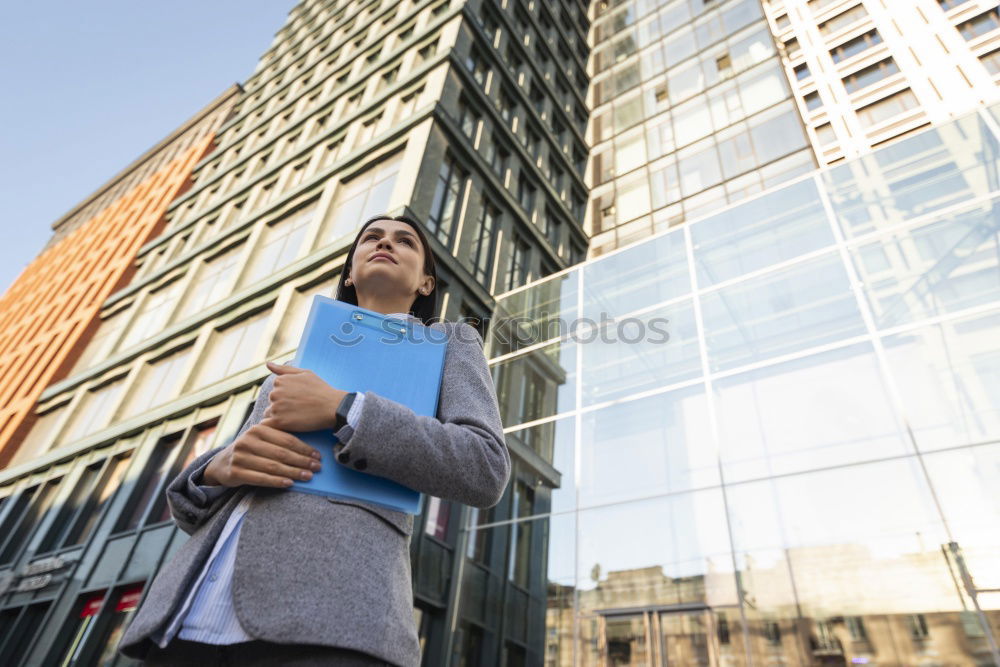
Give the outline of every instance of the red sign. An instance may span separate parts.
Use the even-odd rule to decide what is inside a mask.
[[[116,607],[116,612],[130,611],[136,608],[141,597],[143,589],[143,584],[139,584],[123,591]]]
[[[105,596],[105,592],[102,592],[90,598],[85,604],[80,614],[80,618],[87,618],[96,615],[99,611]]]

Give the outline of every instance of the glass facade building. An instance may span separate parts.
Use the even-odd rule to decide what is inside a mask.
[[[544,665],[987,665],[996,664],[1000,619],[1000,106],[973,113],[837,166],[815,172],[755,198],[503,295],[490,330],[491,361],[509,442],[534,454],[520,457],[513,483],[533,499],[503,520],[470,524],[466,568],[480,578],[492,574],[529,594],[535,581],[545,582],[547,616],[529,636],[544,637]],[[477,547],[508,535],[513,546],[503,561],[491,562]],[[507,619],[519,617],[508,601],[476,598],[469,603]]]

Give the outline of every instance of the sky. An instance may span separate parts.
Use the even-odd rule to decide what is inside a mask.
[[[247,79],[296,2],[292,0],[173,0],[164,3],[148,0],[56,0],[52,2],[8,2],[0,10],[0,79],[4,87],[0,104],[0,260],[0,293],[5,292],[52,235],[51,224],[233,84]]]

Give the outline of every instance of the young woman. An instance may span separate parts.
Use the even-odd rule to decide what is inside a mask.
[[[320,466],[345,465],[393,480],[430,495],[486,509],[500,501],[511,471],[494,388],[477,330],[465,323],[430,322],[436,307],[436,274],[433,258],[421,228],[412,218],[379,216],[365,222],[350,249],[335,298],[378,312],[420,321],[449,335],[437,417],[418,416],[408,407],[371,392],[353,394],[327,384],[310,371],[272,363],[250,416],[232,441],[197,458],[168,486],[167,499],[176,523],[191,537],[157,573],[118,648],[123,654],[151,665],[419,665],[421,655],[414,619],[409,547],[414,517],[365,502],[324,497],[287,490],[293,479],[308,479]],[[334,460],[320,460],[318,452],[290,433],[330,428],[339,440]]]

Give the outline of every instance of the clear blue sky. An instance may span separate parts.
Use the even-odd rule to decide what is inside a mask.
[[[3,91],[0,109],[0,293],[5,291],[51,237],[50,224],[235,82],[244,82],[296,3],[292,0],[87,0],[57,0],[53,2],[8,2],[0,10],[0,81]]]

